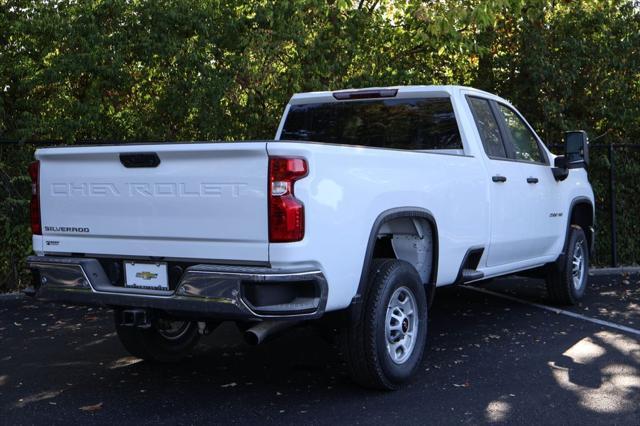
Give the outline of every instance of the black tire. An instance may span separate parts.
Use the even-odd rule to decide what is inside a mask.
[[[349,322],[342,334],[342,349],[346,359],[350,374],[354,381],[365,387],[386,390],[394,390],[409,379],[419,367],[423,356],[427,333],[427,301],[425,288],[415,268],[407,262],[394,259],[373,259],[367,288],[363,297],[363,303],[358,315]],[[396,335],[406,332],[413,328],[415,337],[413,347],[405,352],[406,360],[399,363],[392,359],[391,350],[387,350],[387,309],[392,297],[399,293],[401,297],[404,291],[411,293],[415,304],[416,318],[407,316],[408,324],[417,324],[417,331],[412,326],[406,330],[404,319],[401,323],[396,320],[395,324],[401,324],[401,330],[395,331]],[[394,352],[397,357],[399,352]]]
[[[189,354],[200,339],[197,323],[189,321],[173,335],[161,331],[162,323],[162,319],[153,321],[151,327],[146,329],[128,326],[122,326],[120,323],[121,316],[119,311],[115,311],[115,327],[119,338],[123,346],[131,355],[148,361],[164,363],[172,363],[177,362],[183,359]]]
[[[584,295],[587,287],[589,267],[589,254],[587,240],[583,230],[578,225],[571,225],[568,240],[566,254],[560,265],[554,264],[547,269],[546,285],[549,298],[552,303],[560,305],[575,305]],[[579,268],[574,269],[574,261],[581,257],[583,260]],[[574,275],[577,270],[581,270],[581,278],[576,276],[576,284],[574,284]]]

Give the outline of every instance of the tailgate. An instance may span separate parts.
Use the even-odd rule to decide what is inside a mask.
[[[200,143],[54,148],[38,150],[35,155],[40,162],[41,213],[43,232],[43,252],[48,253],[75,253],[126,256],[147,256],[173,258],[267,262],[268,258],[267,174],[268,162],[265,142],[244,142],[240,143]],[[154,155],[161,161],[155,166]]]

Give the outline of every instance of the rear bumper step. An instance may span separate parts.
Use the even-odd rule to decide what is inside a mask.
[[[85,305],[112,306],[162,310],[179,315],[201,318],[235,319],[282,318],[312,319],[322,316],[326,304],[328,288],[324,275],[319,271],[287,271],[268,268],[202,264],[190,266],[184,272],[175,289],[166,291],[129,288],[113,285],[97,259],[47,256],[31,256],[26,260],[34,276],[35,297],[40,300]]]

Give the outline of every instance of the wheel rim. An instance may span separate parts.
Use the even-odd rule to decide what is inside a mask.
[[[585,255],[583,246],[582,241],[577,241],[573,251],[572,262],[572,273],[573,285],[576,290],[580,290],[582,286],[585,273],[586,265]]]
[[[388,303],[386,317],[385,325],[386,347],[392,361],[397,364],[401,364],[407,361],[414,349],[418,331],[419,324],[416,299],[411,290],[406,287],[401,287],[395,290]]]
[[[188,330],[190,322],[186,321],[172,321],[164,319],[159,319],[157,323],[157,330],[159,334],[163,337],[168,340],[176,340],[180,338],[185,335]]]

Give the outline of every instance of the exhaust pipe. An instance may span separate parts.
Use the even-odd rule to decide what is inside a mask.
[[[264,341],[280,332],[299,324],[299,321],[263,321],[245,331],[244,338],[247,343],[251,345],[257,345],[264,342]]]

